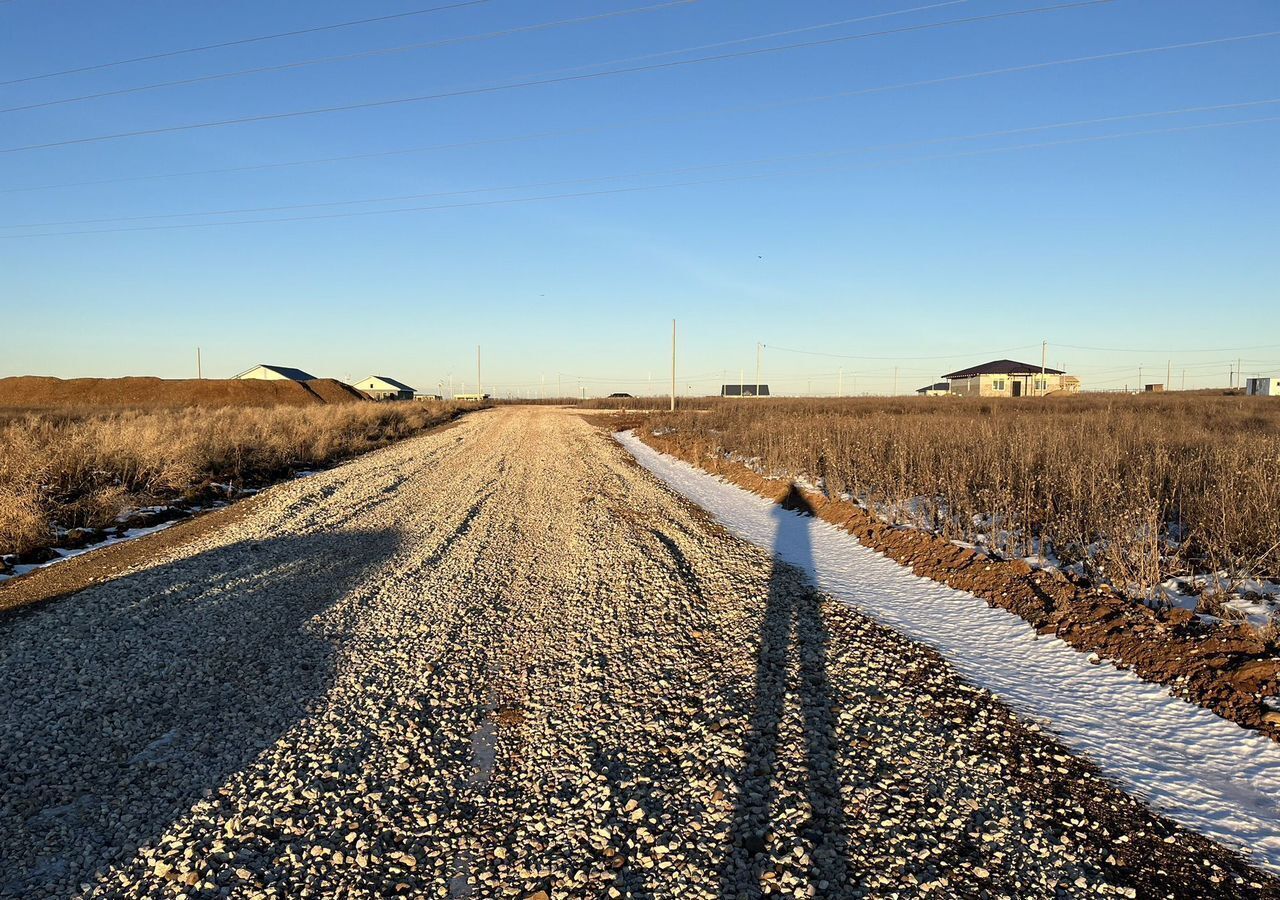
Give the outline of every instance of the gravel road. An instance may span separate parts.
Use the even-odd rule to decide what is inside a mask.
[[[0,618],[0,897],[474,898],[1001,897],[1278,897],[1280,886],[1230,852],[1160,818],[1098,777],[1096,770],[956,676],[938,655],[817,594],[797,571],[727,534],[639,469],[605,432],[567,410],[502,407],[265,493],[249,513],[100,586]]]

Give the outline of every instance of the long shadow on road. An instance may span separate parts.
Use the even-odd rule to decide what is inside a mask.
[[[762,897],[761,876],[773,866],[773,858],[800,851],[809,855],[808,875],[811,883],[822,885],[820,897],[844,897],[849,881],[846,828],[838,775],[838,745],[827,659],[830,636],[822,615],[819,597],[804,570],[813,566],[809,530],[813,509],[795,487],[773,514],[777,523],[773,550],[796,562],[795,567],[774,559],[767,602],[762,622],[745,758],[736,779],[737,798],[731,830],[731,847],[721,875],[721,896],[729,899]],[[800,769],[782,766],[783,740],[795,740],[794,729],[783,738],[790,700],[798,714],[803,760]]]
[[[132,858],[138,845],[154,839],[204,795],[275,742],[324,694],[333,679],[334,645],[326,632],[340,630],[349,610],[330,609],[398,547],[397,533],[385,531],[338,532],[238,543],[136,573],[41,606],[0,618],[0,897],[67,894],[104,867]]]

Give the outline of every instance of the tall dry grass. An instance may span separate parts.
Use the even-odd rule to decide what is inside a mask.
[[[266,483],[297,470],[321,466],[386,444],[451,418],[461,407],[454,403],[351,404],[298,407],[196,408],[156,411],[89,410],[13,415],[0,420],[0,553],[23,552],[51,544],[58,528],[105,527],[128,507],[199,495],[213,481],[239,487]]]
[[[665,437],[697,453],[732,453],[752,460],[765,471],[822,480],[830,492],[847,492],[908,523],[932,528],[950,538],[986,542],[999,552],[1021,557],[1047,551],[1128,589],[1154,595],[1158,583],[1169,576],[1224,571],[1233,579],[1280,578],[1280,402],[1267,398],[1167,394],[1162,396],[1083,396],[1012,400],[941,398],[708,401],[695,410],[655,417],[652,426],[675,429]]]

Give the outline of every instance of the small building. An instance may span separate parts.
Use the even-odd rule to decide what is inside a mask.
[[[765,384],[723,384],[720,397],[765,397],[770,396],[769,386]]]
[[[315,376],[297,368],[263,364],[259,364],[235,376],[234,379],[249,380],[253,379],[262,380],[276,380],[309,381],[316,380]]]
[[[415,392],[413,400],[424,402],[437,401],[441,401],[445,398],[440,394],[432,393]]]
[[[375,400],[413,400],[416,393],[414,389],[390,377],[378,375],[370,375],[352,385]]]
[[[633,397],[633,395],[629,393],[625,392],[613,392],[608,395],[608,399],[629,399]]]
[[[917,389],[916,394],[922,396],[930,397],[945,396],[950,394],[950,386],[947,381],[939,382]]]
[[[977,397],[1008,397],[1039,396],[1059,392],[1078,392],[1080,385],[1080,380],[1059,370],[1007,359],[993,361],[944,375],[949,385],[949,393],[960,396]]]
[[[1253,396],[1280,396],[1280,378],[1266,377],[1251,377],[1246,380],[1246,394]]]
[[[454,400],[468,402],[481,402],[490,399],[490,395],[487,393],[480,394],[474,393],[456,393],[453,397]]]
[[[1152,383],[1144,385],[1144,392],[1151,393],[1162,393],[1165,389],[1165,385],[1162,383]]]

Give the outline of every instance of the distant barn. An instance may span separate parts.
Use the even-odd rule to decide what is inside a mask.
[[[270,380],[313,381],[316,377],[298,368],[259,364],[233,377],[237,379],[246,380]]]
[[[766,397],[770,395],[769,386],[766,384],[723,384],[721,391],[721,397]]]
[[[931,384],[921,388],[917,389],[916,394],[923,396],[933,397],[940,396],[947,396],[950,392],[950,386],[949,382],[944,381]]]
[[[375,375],[370,375],[352,385],[375,400],[413,400],[416,392],[414,388],[387,376]]]

